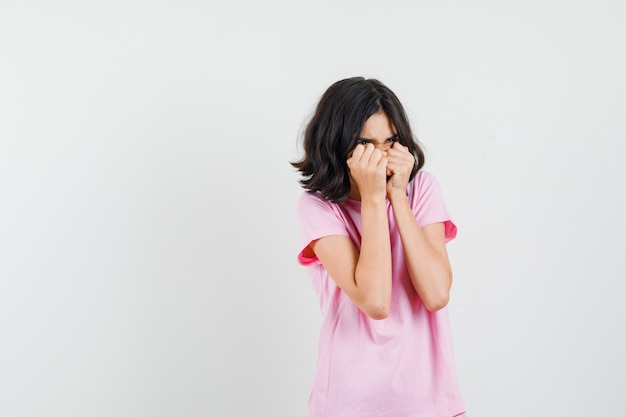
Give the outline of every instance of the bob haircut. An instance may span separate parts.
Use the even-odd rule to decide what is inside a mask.
[[[399,142],[408,148],[417,161],[410,176],[411,181],[424,164],[424,153],[413,134],[404,109],[398,98],[387,86],[375,79],[366,79],[362,77],[354,77],[337,81],[328,88],[322,96],[312,117],[305,129],[303,139],[304,155],[302,159],[291,163],[301,174],[303,178],[299,181],[302,187],[311,192],[319,191],[323,199],[336,203],[342,203],[348,196],[351,188],[347,162],[350,152],[356,147],[365,122],[371,116],[380,111],[385,113],[397,131]]]

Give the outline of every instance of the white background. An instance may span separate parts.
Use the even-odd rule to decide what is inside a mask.
[[[196,2],[186,1],[36,2],[3,0],[0,4],[0,416],[23,416],[304,416],[320,321],[318,305],[303,268],[295,262],[299,248],[293,205],[301,190],[289,161],[299,157],[298,135],[321,93],[334,81],[356,74],[380,79],[399,95],[427,152],[426,168],[437,176],[460,235],[448,245],[455,276],[450,308],[461,387],[471,416],[622,416],[626,368],[624,220],[626,185],[626,7],[622,1],[301,2],[297,1]]]

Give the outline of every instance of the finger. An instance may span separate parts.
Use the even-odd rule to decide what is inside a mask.
[[[378,164],[383,157],[383,156],[382,152],[378,149],[376,149],[374,148],[369,158],[368,162],[373,165],[378,165]]]
[[[388,155],[392,161],[400,163],[413,164],[415,159],[413,154],[409,153],[408,148],[403,148],[402,150],[396,149],[391,149],[388,151]]]
[[[391,148],[396,150],[407,151],[408,151],[408,147],[407,147],[403,145],[398,141],[394,142]]]
[[[399,166],[403,165],[412,164],[413,158],[409,155],[411,154],[406,154],[395,152],[391,153],[388,153],[387,158],[388,156],[389,162],[390,164],[395,165],[399,165]]]
[[[395,142],[392,146],[389,151],[390,151],[394,153],[410,153],[408,147],[407,147],[403,145],[398,142]]]
[[[369,161],[375,149],[374,145],[370,143],[366,144],[368,145],[362,146],[364,145],[358,145],[363,148],[363,152],[360,158],[361,161],[365,162]]]
[[[358,160],[361,158],[364,151],[365,147],[361,145],[357,145],[353,150],[350,155],[350,157],[356,159],[354,160]]]
[[[387,170],[395,175],[400,175],[404,176],[409,175],[412,169],[413,165],[412,161],[401,160],[395,159],[390,158],[387,165]]]
[[[377,169],[384,169],[386,172],[386,168],[388,165],[388,158],[382,154],[382,151],[380,154],[380,158],[376,161],[376,165]]]
[[[388,176],[392,175],[392,171],[393,165],[389,160],[390,159],[386,158],[387,160],[385,164],[386,174]]]

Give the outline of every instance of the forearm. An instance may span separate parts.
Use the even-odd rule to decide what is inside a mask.
[[[362,201],[361,210],[362,228],[360,253],[355,269],[355,281],[362,304],[368,315],[373,318],[383,318],[388,315],[391,298],[391,254],[389,230],[385,199],[379,199],[370,201]]]
[[[433,311],[439,310],[447,304],[452,282],[452,273],[444,246],[443,252],[437,249],[430,241],[418,223],[410,207],[405,193],[399,193],[390,197],[394,214],[400,235],[404,250],[407,267],[413,285],[420,298],[428,310]]]

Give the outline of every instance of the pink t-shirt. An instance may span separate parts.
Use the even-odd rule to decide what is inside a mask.
[[[311,241],[330,235],[341,235],[349,237],[359,250],[361,230],[360,201],[348,200],[339,205],[321,199],[318,193],[303,192],[297,203],[297,212],[301,238],[301,246],[298,261],[306,267],[315,292],[319,296],[321,312],[323,316],[319,341],[317,363],[309,398],[308,417],[450,417],[463,415],[465,409],[457,381],[447,307],[433,313],[425,308],[412,286],[406,266],[401,242],[391,205],[387,202],[392,254],[392,296],[389,316],[382,320],[369,319],[338,287],[317,258],[305,258],[302,252]],[[444,221],[446,242],[456,237],[456,227],[451,221],[445,206],[438,183],[433,175],[420,170],[408,186],[409,202],[420,226]]]

